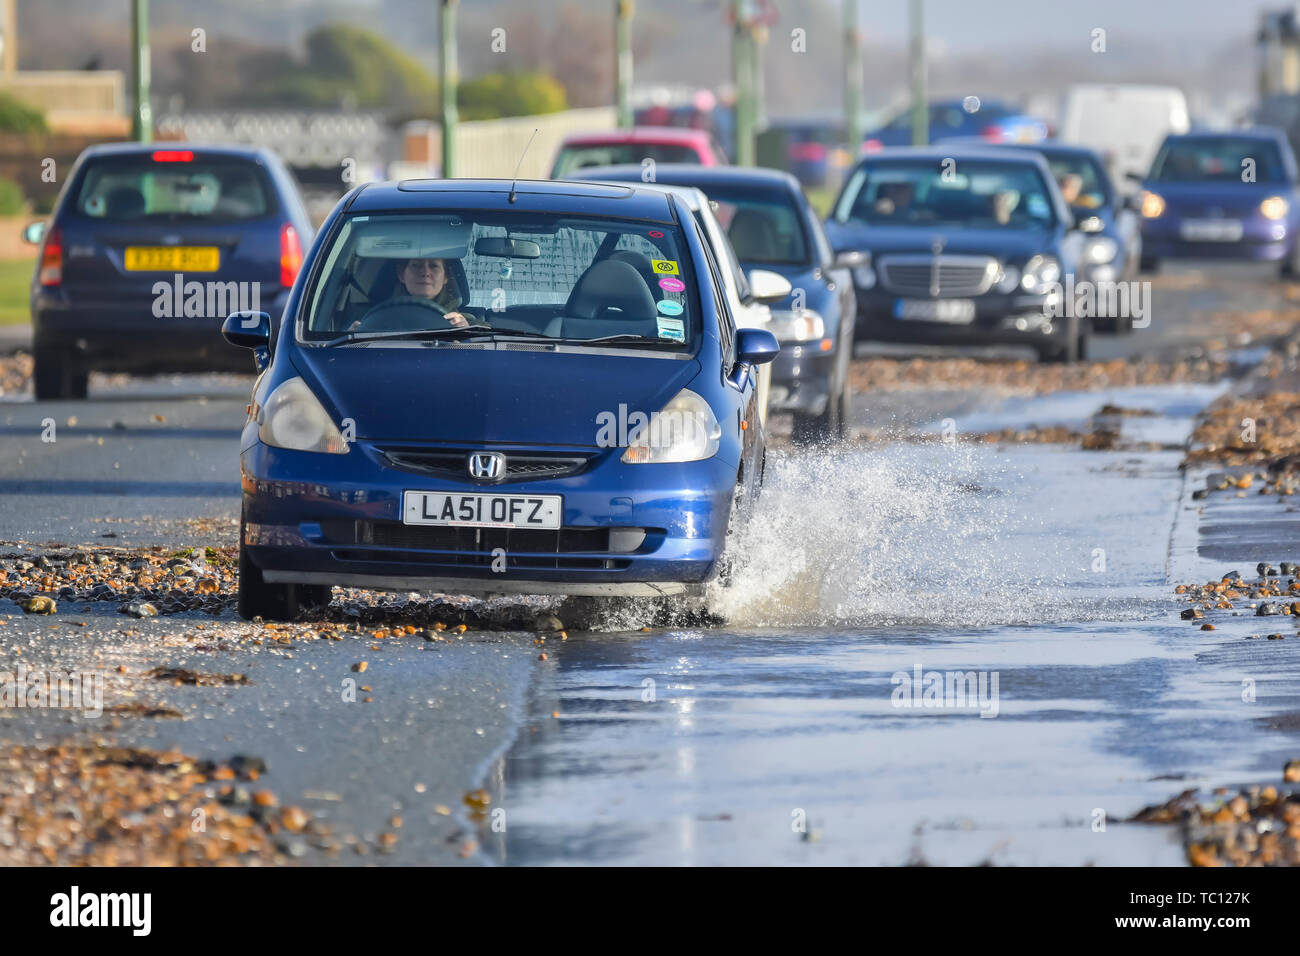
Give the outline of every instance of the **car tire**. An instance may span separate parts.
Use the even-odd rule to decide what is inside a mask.
[[[250,559],[244,540],[244,525],[241,519],[239,553],[237,614],[247,620],[259,617],[266,621],[295,621],[304,607],[329,604],[331,589],[323,585],[281,584],[266,582],[261,571]]]
[[[1159,270],[1159,259],[1153,256],[1143,254],[1140,259],[1139,264],[1139,271],[1143,274],[1156,274]]]
[[[33,387],[36,401],[79,399],[85,399],[88,392],[88,372],[75,355],[66,351],[44,348],[37,348],[34,355]]]
[[[1073,335],[1068,337],[1064,342],[1059,342],[1049,346],[1043,346],[1039,348],[1039,361],[1047,363],[1071,363],[1087,360],[1090,342],[1090,329],[1088,323],[1081,323]]]
[[[801,445],[818,445],[831,444],[844,440],[847,432],[847,424],[848,396],[845,375],[839,376],[838,388],[832,383],[833,392],[828,398],[826,406],[821,415],[807,415],[795,412],[793,418],[792,439],[794,443]]]

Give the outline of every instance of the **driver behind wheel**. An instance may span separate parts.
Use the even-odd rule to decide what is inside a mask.
[[[397,281],[393,293],[393,298],[410,297],[429,299],[442,308],[448,310],[443,317],[454,327],[464,327],[470,324],[467,317],[454,309],[462,304],[454,283],[448,283],[448,272],[445,260],[437,258],[397,260]],[[362,323],[360,319],[351,324],[350,329],[359,329]]]

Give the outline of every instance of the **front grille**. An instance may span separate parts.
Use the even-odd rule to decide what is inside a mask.
[[[468,469],[468,458],[473,452],[491,450],[482,448],[434,450],[392,447],[379,449],[389,464],[402,470],[459,479],[472,479]],[[503,476],[489,483],[536,480],[566,477],[584,470],[591,456],[569,453],[514,453],[507,451],[499,451],[505,458],[505,472]]]
[[[995,259],[983,256],[929,256],[891,256],[880,258],[878,266],[882,286],[889,291],[902,295],[925,297],[972,297],[986,293],[998,275],[999,267]]]
[[[576,569],[621,570],[631,566],[625,552],[610,552],[610,528],[567,527],[556,530],[427,526],[407,525],[399,522],[325,521],[321,523],[323,536],[335,547],[333,553],[340,560],[357,562],[416,563],[463,567],[487,567],[504,557],[506,568],[525,569]]]

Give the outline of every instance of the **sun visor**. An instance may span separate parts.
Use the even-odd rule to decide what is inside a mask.
[[[441,219],[384,217],[384,219],[353,223],[357,234],[355,255],[368,258],[420,259],[439,258],[463,258],[467,255],[473,225],[457,217]]]

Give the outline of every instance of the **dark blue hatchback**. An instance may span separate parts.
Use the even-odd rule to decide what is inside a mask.
[[[197,371],[244,368],[248,359],[221,339],[221,322],[230,312],[243,309],[265,312],[279,319],[313,233],[292,176],[275,154],[258,149],[180,145],[116,144],[89,148],[79,159],[59,197],[51,221],[29,225],[24,238],[42,244],[31,291],[36,399],[83,398],[91,370],[143,372]]]
[[[322,228],[274,337],[265,313],[235,313],[224,326],[231,342],[255,348],[262,372],[240,446],[243,492],[239,610],[244,617],[291,618],[303,604],[327,602],[331,585],[485,594],[657,595],[679,593],[720,573],[730,528],[755,498],[763,471],[764,439],[751,369],[777,355],[777,342],[766,330],[737,329],[720,292],[718,267],[683,201],[662,191],[588,184],[450,180],[368,185],[349,192]]]

